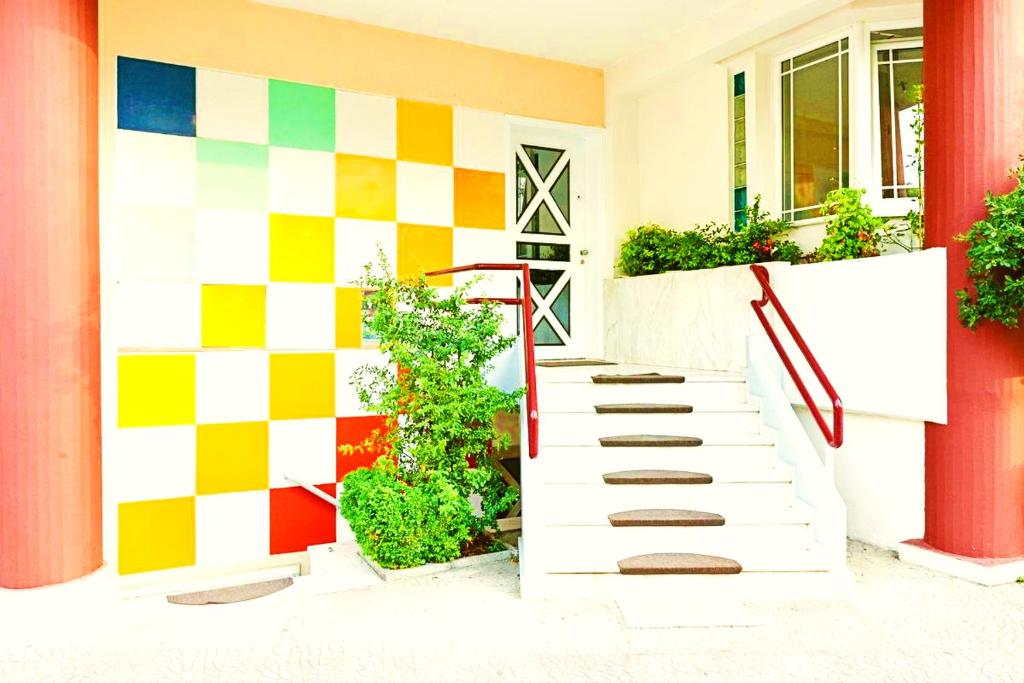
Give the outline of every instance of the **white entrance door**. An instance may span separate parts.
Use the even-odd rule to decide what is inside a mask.
[[[568,134],[524,128],[513,131],[512,211],[512,223],[515,227],[514,259],[530,264],[534,307],[533,323],[537,358],[541,359],[582,357],[589,351],[587,321],[584,312],[587,290],[585,271],[587,252],[584,239],[585,221],[583,190],[586,169],[582,141]]]

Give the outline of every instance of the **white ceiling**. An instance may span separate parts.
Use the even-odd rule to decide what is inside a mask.
[[[688,23],[726,9],[740,0],[256,0],[261,2],[410,32],[591,66],[605,67],[633,54],[669,41],[674,35],[685,31]]]

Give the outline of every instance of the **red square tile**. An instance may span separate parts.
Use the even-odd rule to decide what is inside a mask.
[[[348,473],[356,469],[369,466],[386,451],[380,447],[368,448],[363,442],[372,435],[375,430],[383,430],[386,425],[385,418],[381,416],[361,416],[357,417],[337,417],[337,443],[339,447],[346,445],[355,447],[355,451],[351,453],[337,452],[337,481],[341,482]]]
[[[276,554],[305,551],[307,546],[334,542],[336,538],[336,521],[337,509],[300,487],[290,487],[270,490],[270,554]],[[336,485],[332,483],[316,486],[321,490],[333,497],[336,495]]]

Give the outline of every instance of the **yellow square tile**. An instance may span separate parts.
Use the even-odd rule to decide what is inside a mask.
[[[453,162],[453,111],[451,106],[404,100],[399,99],[397,105],[397,143],[399,160],[451,166]]]
[[[390,221],[396,220],[396,160],[344,154],[336,154],[335,192],[336,216],[344,218]]]
[[[400,280],[415,280],[424,272],[452,267],[453,251],[453,232],[451,228],[405,224],[398,224],[397,256],[397,275]],[[451,286],[453,281],[451,274],[429,278],[427,283],[436,286]]]
[[[334,283],[334,219],[327,217],[304,216],[283,214],[270,214],[270,280],[276,282]]]
[[[496,229],[501,230],[505,229],[505,175],[501,173],[456,168],[454,173],[455,193],[454,218],[456,227]]]
[[[268,422],[249,422],[243,423],[198,425],[196,441],[196,493],[202,495],[267,489],[269,484]]]
[[[329,417],[335,417],[335,357],[333,353],[320,354],[312,353],[297,353],[293,354],[270,354],[270,419],[295,419]]]
[[[195,422],[195,357],[188,354],[169,355],[123,355],[118,358],[118,427],[137,427],[191,424]]]
[[[118,513],[118,568],[120,574],[128,574],[194,565],[196,560],[195,497],[178,498],[126,503],[119,504]]]
[[[336,289],[335,311],[336,317],[336,348],[362,348],[362,290],[358,288],[340,287]]]
[[[201,297],[202,301],[202,344],[203,348],[244,347],[261,348],[265,346],[266,330],[266,286],[248,285],[203,285]]]

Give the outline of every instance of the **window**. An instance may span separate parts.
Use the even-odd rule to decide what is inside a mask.
[[[879,147],[881,198],[886,199],[903,199],[917,197],[923,178],[923,168],[919,162],[917,126],[922,123],[921,87],[923,80],[923,53],[920,29],[902,29],[897,31],[877,32],[871,35],[876,65],[877,121],[877,137]]]
[[[733,116],[733,213],[734,224],[736,228],[742,227],[746,220],[747,192],[747,180],[746,157],[747,152],[745,114],[746,116],[745,89],[745,72],[733,75],[733,96],[732,100]]]
[[[782,166],[782,213],[784,218],[795,221],[818,217],[826,194],[832,189],[849,186],[849,41],[845,38],[784,61],[781,66]]]

